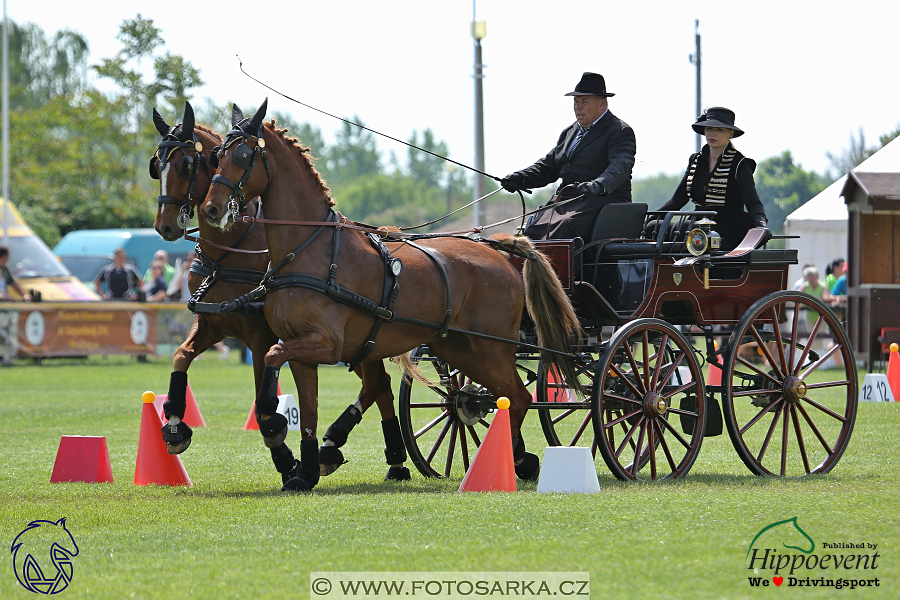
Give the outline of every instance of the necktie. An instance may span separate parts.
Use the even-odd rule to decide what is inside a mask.
[[[567,152],[567,157],[570,157],[572,153],[587,132],[589,128],[585,128],[580,126],[580,130],[573,141]]]

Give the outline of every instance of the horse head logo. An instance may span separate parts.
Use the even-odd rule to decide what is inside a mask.
[[[43,520],[32,521],[13,541],[11,549],[15,574],[20,584],[31,592],[43,594],[56,594],[65,589],[71,581],[73,574],[73,558],[78,555],[79,549],[73,537],[66,527],[65,517],[55,522]]]
[[[758,539],[765,533],[771,532],[776,535],[767,536],[767,539],[777,539],[781,544],[785,548],[797,550],[806,554],[812,553],[815,548],[815,543],[811,537],[797,524],[797,517],[773,523],[763,528],[754,538],[747,553],[748,557]],[[789,545],[788,542],[790,542],[797,545]]]

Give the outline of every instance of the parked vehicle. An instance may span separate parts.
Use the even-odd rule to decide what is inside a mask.
[[[87,286],[70,272],[64,264],[60,262],[50,249],[27,225],[21,215],[12,203],[0,198],[0,223],[2,225],[4,213],[10,218],[6,228],[7,240],[3,240],[3,231],[0,225],[0,244],[8,244],[10,251],[10,259],[8,266],[23,290],[40,300],[47,301],[84,301],[99,300],[99,296],[93,291],[93,284]],[[9,289],[10,295],[17,296],[15,289]]]

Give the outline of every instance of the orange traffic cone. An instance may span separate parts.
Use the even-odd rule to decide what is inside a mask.
[[[186,389],[186,407],[183,421],[192,428],[197,427],[206,427],[206,425],[189,384]],[[163,403],[168,399],[167,395],[156,395],[153,403],[163,423],[167,421],[164,410]]]
[[[182,485],[193,486],[186,472],[179,456],[169,454],[160,432],[160,420],[153,404],[155,399],[153,392],[147,391],[142,396],[143,403],[139,438],[134,481],[134,485]]]
[[[260,430],[256,419],[255,412],[255,401],[252,405],[243,429],[246,430]],[[280,380],[277,383],[277,395],[282,395],[280,384]]]
[[[479,492],[500,491],[513,492],[517,491],[512,450],[512,442],[508,409],[510,404],[509,400],[504,397],[497,400],[497,411],[487,433],[478,450],[470,467],[460,485],[459,492]]]
[[[548,371],[546,393],[546,398],[537,398],[537,388],[532,394],[532,400],[546,402],[572,402],[576,400],[572,389],[559,386],[565,381],[558,373],[554,365]]]
[[[113,483],[110,460],[105,437],[91,436],[62,436],[51,477],[51,483],[68,482]]]
[[[900,401],[900,354],[898,354],[898,343],[892,343],[890,347],[890,353],[887,371],[887,379],[894,397],[895,401]]]
[[[722,369],[710,362],[708,364],[708,368],[706,382],[707,386],[722,386]],[[714,340],[714,348],[718,351],[718,343]],[[722,361],[722,357],[718,355],[717,360]]]

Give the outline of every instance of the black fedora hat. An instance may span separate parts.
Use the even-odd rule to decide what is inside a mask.
[[[735,117],[735,113],[727,108],[721,107],[711,107],[706,109],[703,113],[692,126],[693,130],[697,133],[703,135],[705,128],[710,127],[729,129],[734,131],[733,137],[738,137],[743,135],[744,131],[734,125]]]
[[[581,79],[575,88],[575,91],[565,94],[565,96],[574,96],[593,95],[605,97],[610,97],[616,95],[613,93],[607,93],[603,76],[599,74],[590,72],[584,72]]]

